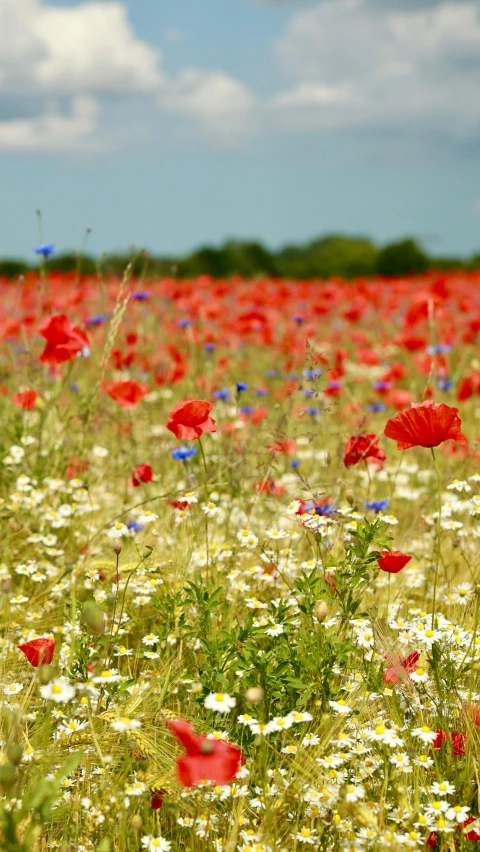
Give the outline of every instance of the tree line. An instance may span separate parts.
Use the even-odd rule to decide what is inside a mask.
[[[55,254],[48,258],[48,269],[64,272],[78,271],[85,275],[98,273],[121,275],[128,263],[132,261],[135,274],[149,276],[175,276],[181,278],[191,278],[206,274],[220,279],[236,275],[247,278],[263,275],[273,277],[301,279],[339,277],[348,279],[373,275],[396,276],[419,273],[431,268],[442,270],[480,268],[480,253],[466,259],[455,257],[436,257],[428,254],[418,241],[412,238],[406,238],[381,247],[368,238],[340,235],[326,235],[303,244],[286,245],[277,251],[271,251],[259,242],[253,241],[228,240],[219,247],[204,246],[184,256],[176,257],[158,257],[142,251],[128,254],[116,254],[95,258],[74,253]],[[25,274],[37,265],[18,260],[0,260],[0,276],[15,277]]]

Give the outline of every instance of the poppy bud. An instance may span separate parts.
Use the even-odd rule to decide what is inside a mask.
[[[130,822],[131,826],[133,830],[133,831],[138,832],[141,830],[143,823],[141,816],[139,814],[135,814],[131,816]]]
[[[122,544],[120,539],[116,539],[113,544],[113,549],[116,555],[120,554],[122,550]]]
[[[106,626],[104,613],[96,603],[92,599],[85,602],[82,610],[82,614],[84,622],[87,628],[89,628],[92,632],[100,635],[105,633]]]
[[[353,489],[349,488],[346,491],[345,496],[348,503],[352,506],[354,505],[355,501],[355,497]]]
[[[153,551],[153,547],[149,545],[145,545],[144,551],[142,555],[142,557],[144,560],[148,558],[151,554]]]
[[[23,753],[23,747],[18,743],[12,743],[7,746],[6,751],[6,755],[9,762],[12,766],[18,766],[21,761]]]
[[[9,764],[0,765],[0,788],[6,791],[10,790],[13,786],[15,782],[16,776],[15,769],[13,765]]]
[[[325,601],[320,600],[315,603],[314,609],[314,613],[319,623],[323,623],[326,619],[328,615],[328,607]]]
[[[54,675],[54,670],[52,666],[48,664],[44,664],[38,667],[38,680],[41,685],[47,685],[52,679]]]
[[[258,686],[254,686],[246,690],[245,695],[246,700],[250,703],[257,704],[261,703],[264,697],[264,691],[262,687]]]

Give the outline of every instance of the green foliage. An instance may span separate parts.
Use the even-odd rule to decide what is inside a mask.
[[[377,268],[378,273],[389,276],[400,276],[412,273],[420,273],[424,271],[432,264],[431,260],[413,239],[407,239],[385,246],[380,252],[378,257]]]
[[[409,238],[380,247],[367,237],[332,234],[320,237],[304,244],[289,244],[276,251],[271,251],[257,241],[227,240],[221,247],[203,246],[182,257],[157,257],[141,251],[133,251],[128,254],[113,254],[96,260],[90,256],[81,257],[75,252],[52,256],[48,261],[48,268],[66,273],[80,270],[83,275],[94,275],[98,266],[105,275],[122,276],[126,266],[131,262],[133,274],[143,279],[150,276],[176,276],[180,278],[194,278],[204,274],[218,279],[238,275],[245,279],[263,276],[300,279],[340,277],[350,279],[375,275],[398,276],[421,272],[430,267],[440,270],[480,267],[480,254],[468,260],[452,257],[433,257],[428,255],[414,239]],[[0,260],[0,275],[13,278],[37,266],[30,267],[21,260]]]

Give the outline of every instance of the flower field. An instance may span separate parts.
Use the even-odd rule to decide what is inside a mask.
[[[418,278],[341,281],[132,279],[128,268],[122,281],[61,275],[43,266],[18,281],[0,280],[1,529],[0,582],[1,635],[0,849],[10,852],[126,852],[142,850],[209,852],[363,852],[388,849],[474,850],[480,838],[480,372],[480,272],[426,273]]]

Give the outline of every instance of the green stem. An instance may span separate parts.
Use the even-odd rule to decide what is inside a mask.
[[[439,469],[433,447],[431,447],[431,452],[437,479],[437,513],[436,536],[435,561],[435,567],[432,614],[432,630],[435,626],[436,594],[437,590],[438,575],[440,560],[440,544],[441,522],[441,511],[442,507],[441,498],[441,482]]]

